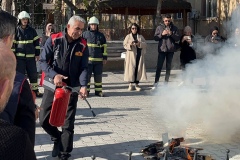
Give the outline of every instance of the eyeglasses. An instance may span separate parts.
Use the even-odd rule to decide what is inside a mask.
[[[130,28],[133,30],[137,30],[137,28]]]

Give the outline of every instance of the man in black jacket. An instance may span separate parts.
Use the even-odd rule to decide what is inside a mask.
[[[0,69],[1,67],[0,74],[0,111],[1,113],[4,109],[11,94],[13,87],[13,83],[16,72],[16,61],[15,57],[10,48],[14,39],[15,25],[17,23],[13,23],[16,21],[13,16],[6,12],[0,10],[0,21],[5,23],[0,23],[0,38],[3,39],[5,43],[0,43]],[[31,143],[28,134],[23,130],[15,126],[4,120],[0,119],[0,155],[0,159],[5,160],[37,160]]]
[[[39,119],[40,119],[40,124],[45,131],[51,136],[52,141],[54,141],[54,144],[52,153],[52,157],[60,156],[59,159],[66,160],[70,157],[70,153],[73,148],[73,144],[74,124],[77,105],[78,98],[78,94],[73,92],[71,95],[69,103],[66,117],[64,125],[62,127],[62,131],[59,131],[57,127],[50,124],[49,121],[50,114],[52,107],[54,96],[55,87],[62,87],[64,83],[72,88],[79,89],[79,94],[80,98],[85,99],[87,95],[87,80],[88,58],[88,49],[86,45],[86,40],[80,37],[84,28],[85,20],[78,16],[72,16],[67,25],[65,32],[56,33],[51,35],[44,45],[43,50],[40,57],[40,64],[42,71],[46,74],[43,84],[44,88],[44,92]]]
[[[172,58],[173,60],[173,55],[176,50],[177,46],[176,47],[176,42],[178,42],[180,38],[177,27],[173,25],[171,17],[171,15],[165,15],[163,18],[163,24],[160,24],[156,29],[154,37],[154,40],[159,42],[158,45],[158,53],[159,51],[158,57],[156,73],[155,77],[155,81],[152,89],[156,89],[157,86],[159,81],[163,64],[166,57],[166,69],[165,82],[166,84],[169,80],[171,68]]]

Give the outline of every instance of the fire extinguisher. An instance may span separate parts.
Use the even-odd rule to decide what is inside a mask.
[[[52,126],[54,126],[59,127],[64,125],[64,123],[66,115],[69,102],[71,93],[71,90],[66,87],[65,86],[67,85],[62,86],[64,87],[58,88],[55,91],[54,98],[50,115],[49,122]]]

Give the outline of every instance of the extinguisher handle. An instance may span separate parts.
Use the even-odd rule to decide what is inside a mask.
[[[93,110],[90,104],[86,98],[84,99],[90,109],[92,113],[93,117],[96,117],[96,115]],[[72,91],[72,92],[76,92],[76,93],[80,94],[79,91],[78,91],[72,87],[65,85],[67,86],[63,86],[66,88]]]

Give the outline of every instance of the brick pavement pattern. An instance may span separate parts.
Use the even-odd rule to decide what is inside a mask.
[[[135,91],[127,91],[128,84],[123,81],[123,72],[104,72],[103,79],[103,89],[106,97],[95,97],[93,88],[88,100],[97,116],[93,118],[90,110],[85,102],[81,100],[78,101],[78,105],[75,124],[74,147],[70,160],[92,160],[91,156],[95,155],[97,160],[128,160],[128,152],[133,151],[132,160],[143,160],[143,158],[139,152],[145,146],[157,141],[162,140],[162,133],[166,132],[165,123],[160,117],[154,116],[153,103],[152,103],[154,96],[150,90],[154,81],[155,72],[148,72],[148,82],[139,83],[143,90],[139,92]],[[192,125],[186,132],[185,139],[188,139],[188,142],[197,142],[205,140],[204,142],[196,146],[204,148],[204,153],[212,155],[216,160],[224,160],[226,154],[226,149],[231,149],[230,156],[233,159],[240,159],[240,157],[236,156],[240,154],[240,144],[237,140],[222,144],[214,143],[206,140],[208,138],[201,134],[201,125]],[[53,160],[57,158],[51,158],[51,153],[53,144],[49,137],[37,122],[35,150],[38,160]],[[181,81],[177,77],[177,75],[182,72],[178,70],[173,70],[171,74],[169,86],[176,86]],[[42,99],[37,99],[37,104],[40,105]],[[162,83],[163,79],[163,75],[160,80]],[[240,136],[235,136],[239,140]],[[169,138],[172,138],[170,134]]]

